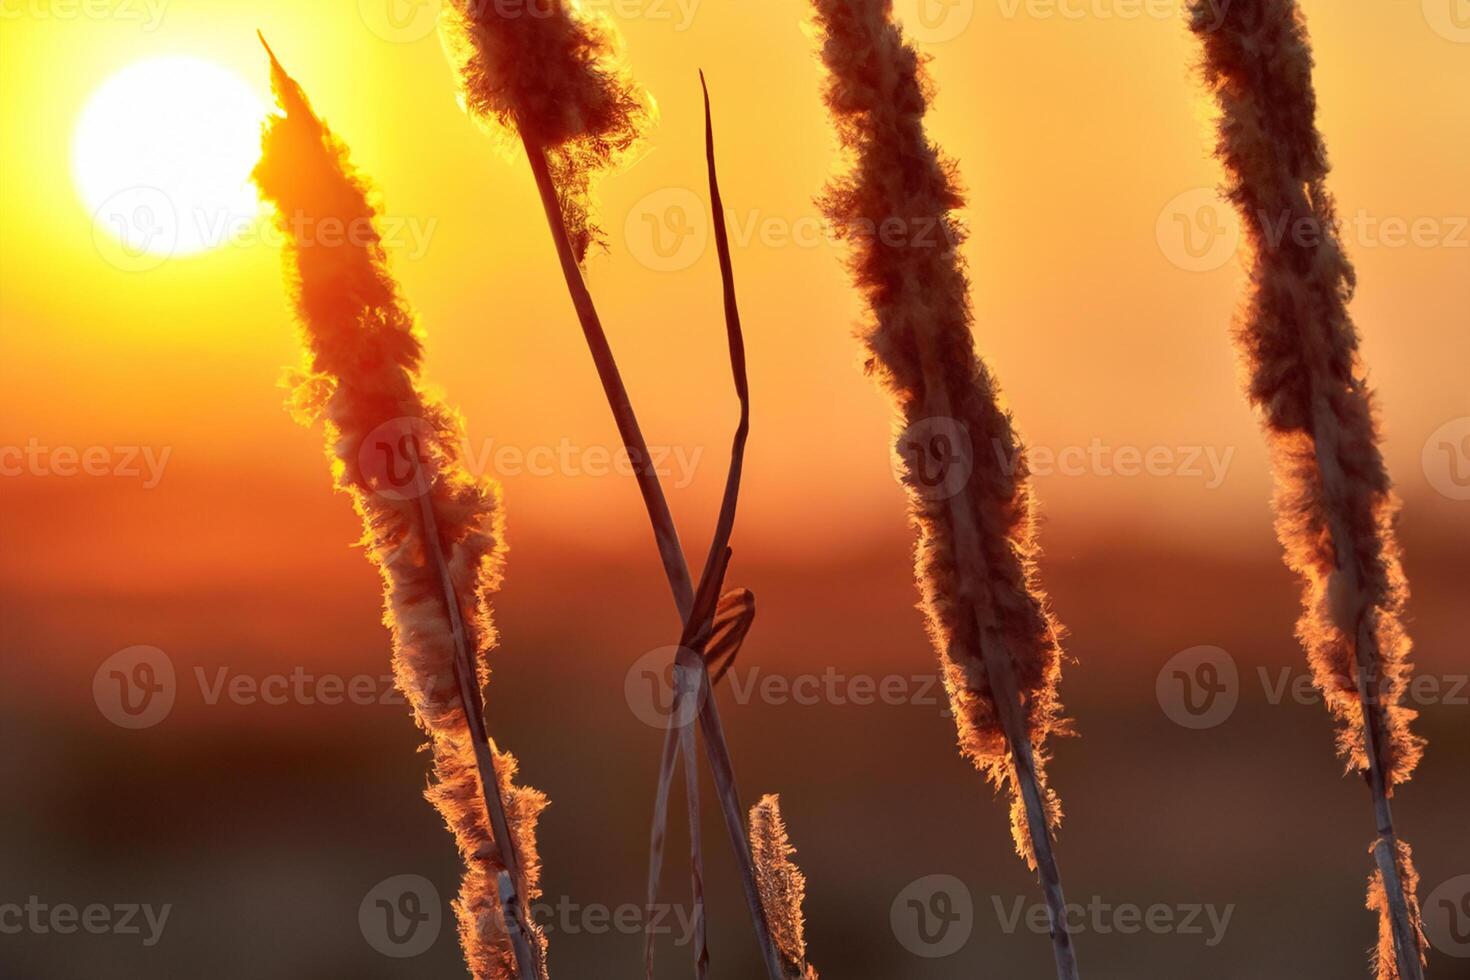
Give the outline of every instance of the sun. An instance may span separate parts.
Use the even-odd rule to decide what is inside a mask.
[[[269,109],[245,80],[215,63],[189,56],[168,56],[141,61],[117,72],[99,86],[80,115],[73,136],[72,168],[77,191],[95,223],[95,237],[132,258],[159,261],[167,257],[198,253],[232,240],[255,219],[260,203],[248,176],[260,152],[260,126]]]

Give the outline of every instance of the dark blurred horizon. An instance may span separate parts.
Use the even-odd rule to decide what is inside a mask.
[[[455,976],[462,967],[447,907],[459,874],[450,839],[421,795],[428,763],[404,706],[234,703],[220,677],[383,675],[389,652],[371,588],[315,589],[309,580],[283,578],[277,588],[101,596],[23,595],[6,598],[3,775],[18,803],[5,810],[5,899],[171,904],[172,913],[155,947],[125,936],[7,935],[0,944],[0,973],[28,980],[196,976],[293,978]],[[1077,942],[1086,976],[1262,980],[1364,976],[1377,923],[1362,907],[1373,827],[1366,788],[1333,756],[1332,725],[1322,706],[1272,694],[1304,675],[1292,579],[1269,546],[1229,559],[1123,540],[1052,549],[1042,571],[1070,634],[1062,695],[1080,736],[1056,742],[1051,776],[1067,810],[1059,845],[1069,900],[1084,910]],[[877,978],[1049,976],[1049,941],[1024,925],[1040,894],[1011,847],[1005,806],[958,755],[910,582],[903,527],[854,558],[806,564],[736,561],[730,580],[756,590],[760,614],[735,672],[719,694],[745,802],[778,791],[807,878],[809,955],[823,976]],[[641,721],[628,665],[670,640],[671,613],[650,548],[623,565],[588,554],[527,549],[516,556],[496,613],[503,636],[487,698],[492,733],[522,760],[522,780],[552,797],[540,831],[546,893],[537,911],[550,933],[551,965],[559,976],[635,975],[641,942],[630,918],[641,905],[658,731]],[[1423,766],[1396,799],[1397,817],[1426,878],[1421,896],[1470,869],[1470,743],[1458,630],[1465,550],[1450,536],[1407,534],[1417,660],[1443,684],[1419,723],[1431,743]],[[129,732],[107,721],[92,698],[93,674],[111,653],[142,642],[165,650],[177,673],[177,702],[157,726]],[[423,876],[443,903],[444,927],[425,952],[399,961],[376,953],[357,918],[371,889],[401,875]],[[1202,645],[1226,651],[1239,672],[1237,707],[1216,726],[1196,731],[1172,722],[1156,683],[1173,655]],[[704,788],[713,976],[753,976],[758,967],[710,786]],[[914,953],[889,913],[913,889],[953,888],[958,879],[974,910],[958,950],[933,960]],[[688,969],[678,916],[688,914],[684,829],[676,818],[662,896],[671,904],[660,973]],[[1172,929],[1120,934],[1131,906],[1172,917]],[[1470,977],[1470,962],[1431,950],[1431,977]]]

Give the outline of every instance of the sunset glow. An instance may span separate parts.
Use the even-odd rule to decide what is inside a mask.
[[[259,127],[266,110],[254,90],[236,75],[213,63],[193,57],[161,57],[138,62],[112,76],[99,86],[78,118],[73,144],[73,171],[78,193],[99,230],[117,240],[128,254],[161,256],[193,254],[222,244],[254,218],[259,202],[247,176],[259,154]]]

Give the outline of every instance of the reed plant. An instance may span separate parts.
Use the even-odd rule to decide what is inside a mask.
[[[335,486],[350,497],[363,525],[362,545],[383,578],[384,621],[392,634],[395,681],[429,740],[436,780],[426,793],[455,836],[466,870],[455,906],[464,953],[476,980],[545,980],[545,937],[529,916],[527,903],[540,893],[535,824],[547,801],[539,791],[515,785],[516,760],[490,740],[484,720],[483,686],[488,678],[487,655],[497,642],[489,598],[499,585],[505,556],[499,486],[470,472],[460,457],[464,427],[456,412],[427,392],[421,375],[422,333],[387,264],[368,182],[351,164],[346,148],[314,113],[302,90],[271,53],[272,84],[280,113],[268,119],[255,180],[287,241],[286,274],[308,356],[292,380],[291,407],[300,421],[324,426]],[[322,226],[353,229],[349,235],[315,235]]]
[[[1288,564],[1303,580],[1303,612],[1297,625],[1317,685],[1338,725],[1338,750],[1370,788],[1377,833],[1368,904],[1381,920],[1374,967],[1380,980],[1419,980],[1425,951],[1412,853],[1396,831],[1390,801],[1396,787],[1411,778],[1425,744],[1409,727],[1416,714],[1403,703],[1413,673],[1404,616],[1407,588],[1395,531],[1398,506],[1381,453],[1374,405],[1349,308],[1357,279],[1339,233],[1325,144],[1317,128],[1312,53],[1304,17],[1296,0],[1236,0],[1225,9],[1210,0],[1194,0],[1191,25],[1203,49],[1202,74],[1219,107],[1217,154],[1227,176],[1226,192],[1240,215],[1248,244],[1249,292],[1234,330],[1250,403],[1257,409],[1274,460],[1276,530]],[[1285,236],[1271,234],[1272,228],[1292,229]]]
[[[838,235],[849,241],[851,274],[869,309],[861,335],[867,366],[892,399],[911,521],[918,532],[916,575],[932,641],[937,649],[963,752],[996,786],[1010,790],[1013,838],[1018,852],[1041,877],[1059,978],[1073,980],[1078,974],[1052,838],[1062,808],[1045,775],[1048,737],[1068,731],[1057,694],[1062,662],[1060,631],[1038,580],[1035,509],[1024,452],[993,375],[976,352],[967,270],[958,248],[964,237],[955,213],[964,203],[955,167],[927,137],[924,121],[932,91],[920,54],[906,41],[889,0],[812,0],[820,55],[827,72],[824,96],[846,156],[846,169],[827,189],[820,202]],[[943,235],[913,233],[938,227]]]
[[[741,410],[714,539],[696,585],[633,407],[581,269],[590,248],[601,240],[591,208],[591,185],[634,148],[651,114],[651,100],[633,82],[620,57],[618,35],[609,19],[574,4],[554,4],[534,17],[475,0],[455,0],[443,23],[445,47],[456,70],[463,107],[502,143],[520,143],[535,179],[566,285],[626,452],[630,457],[682,627],[674,670],[675,690],[663,747],[650,838],[649,906],[656,904],[672,778],[682,757],[688,809],[695,930],[694,958],[697,977],[707,972],[694,723],[698,723],[762,958],[771,980],[781,980],[780,958],[761,899],[726,737],[712,691],[711,661],[722,674],[747,633],[755,610],[747,590],[724,590],[749,426],[749,399],[743,342],[728,239],[716,173],[708,90],[705,94],[707,165],[732,370]],[[645,969],[653,977],[653,935],[646,934]]]

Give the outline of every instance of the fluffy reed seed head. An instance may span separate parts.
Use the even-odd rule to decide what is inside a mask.
[[[1348,308],[1356,278],[1339,236],[1335,202],[1326,184],[1330,164],[1317,126],[1312,54],[1306,27],[1296,0],[1236,0],[1225,11],[1207,0],[1193,0],[1191,24],[1203,47],[1202,73],[1220,108],[1216,153],[1226,170],[1226,191],[1241,217],[1248,246],[1250,289],[1234,329],[1249,398],[1260,414],[1274,460],[1276,526],[1288,563],[1303,580],[1303,611],[1296,628],[1325,701],[1336,721],[1339,752],[1354,770],[1381,770],[1386,795],[1412,775],[1425,744],[1409,727],[1416,714],[1402,703],[1411,675],[1410,642],[1402,623],[1408,591],[1394,528],[1398,506],[1380,451],[1376,415]],[[1379,943],[1373,957],[1379,980],[1399,980],[1391,907],[1381,869],[1370,880],[1368,907],[1379,914]],[[1408,845],[1398,840],[1395,861],[1416,949],[1404,955],[1421,957],[1427,946],[1420,925],[1416,872]]]
[[[1250,291],[1234,330],[1250,400],[1259,410],[1275,463],[1277,531],[1289,564],[1304,581],[1304,610],[1297,629],[1328,707],[1338,720],[1338,747],[1353,769],[1370,767],[1356,653],[1361,630],[1376,648],[1375,681],[1368,703],[1380,706],[1384,735],[1379,750],[1389,787],[1409,779],[1422,754],[1423,742],[1409,730],[1416,713],[1401,704],[1412,673],[1409,639],[1402,623],[1408,592],[1395,531],[1398,506],[1381,454],[1374,406],[1348,308],[1356,278],[1340,240],[1334,200],[1325,183],[1330,165],[1316,125],[1310,42],[1295,0],[1236,0],[1222,16],[1208,0],[1195,0],[1193,24],[1204,46],[1203,74],[1219,105],[1217,154],[1226,170],[1228,195],[1240,214],[1249,246]],[[1308,228],[1311,234],[1273,230]]]
[[[1377,980],[1404,980],[1398,968],[1393,933],[1391,908],[1381,869],[1375,869],[1369,877],[1366,907],[1378,916],[1379,924],[1378,940],[1371,952],[1372,963]],[[1422,909],[1417,896],[1420,879],[1413,861],[1412,850],[1407,842],[1400,840],[1396,856],[1398,873],[1403,885],[1405,899],[1408,905],[1410,924],[1422,954],[1430,946],[1422,928]]]
[[[262,158],[254,177],[287,239],[287,276],[308,356],[292,393],[292,407],[299,420],[324,423],[335,484],[351,498],[364,526],[362,543],[384,582],[384,621],[393,635],[395,679],[430,741],[437,780],[426,793],[452,829],[468,869],[456,904],[464,950],[476,979],[507,980],[518,976],[504,929],[495,879],[501,866],[482,800],[468,721],[456,682],[454,632],[443,583],[442,555],[479,668],[478,684],[487,677],[483,654],[496,643],[487,596],[499,585],[504,549],[499,487],[468,472],[459,455],[463,424],[452,410],[425,392],[420,378],[421,344],[414,317],[392,277],[378,233],[368,182],[352,167],[345,147],[314,114],[301,89],[272,57],[273,88],[282,113],[267,121]],[[537,791],[512,785],[516,762],[509,754],[496,753],[505,801],[524,873],[523,895],[537,895],[536,821],[547,800]],[[423,516],[425,494],[437,542],[430,540]],[[391,468],[402,466],[409,475],[403,482],[388,482]]]
[[[602,237],[592,218],[591,187],[594,177],[618,164],[640,140],[653,116],[653,102],[637,85],[622,63],[619,36],[609,16],[587,10],[572,0],[531,0],[523,4],[507,4],[486,0],[453,0],[441,17],[441,36],[458,78],[463,106],[472,116],[514,143],[516,135],[545,153],[560,195],[563,214],[578,262]]]
[[[865,367],[887,390],[896,406],[896,428],[912,434],[938,421],[957,442],[949,463],[971,469],[962,486],[935,493],[905,453],[911,521],[918,531],[916,573],[932,641],[939,652],[963,753],[998,786],[1010,787],[1013,836],[1019,853],[1034,865],[1033,846],[1015,767],[996,702],[995,678],[989,677],[975,624],[975,609],[985,608],[994,626],[986,642],[998,643],[1013,669],[1050,830],[1061,817],[1060,803],[1045,783],[1046,739],[1066,730],[1057,693],[1062,657],[1060,633],[1037,577],[1034,505],[1024,453],[995,381],[975,350],[967,270],[958,249],[964,237],[954,212],[965,204],[954,165],[929,141],[922,122],[932,93],[920,55],[902,36],[889,0],[813,0],[821,57],[827,69],[825,98],[847,157],[847,172],[832,181],[819,203],[850,246],[850,270],[871,312],[860,335],[869,355]],[[980,534],[978,564],[958,548],[953,508],[966,508]]]
[[[779,796],[768,793],[751,809],[749,833],[757,885],[772,934],[787,980],[817,980],[817,973],[806,961],[803,910],[806,878],[790,858],[795,852],[780,812]]]

